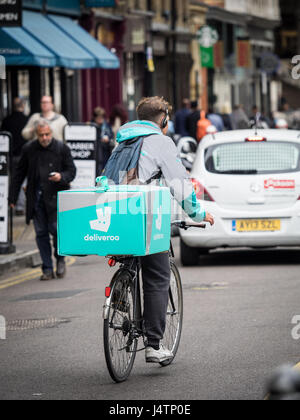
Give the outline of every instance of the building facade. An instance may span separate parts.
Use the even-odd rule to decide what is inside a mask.
[[[86,31],[81,28],[91,15],[91,9],[85,7],[85,2],[78,0],[24,0],[22,4],[22,26],[15,28],[0,28],[0,50],[4,56],[7,64],[6,79],[1,85],[1,119],[12,110],[13,97],[22,96],[27,101],[27,114],[40,111],[40,98],[44,95],[49,95],[53,97],[56,110],[65,115],[68,120],[73,122],[86,121],[86,111],[93,107],[91,90],[97,89],[97,82],[101,88],[101,93],[105,89],[104,103],[108,95],[113,99],[119,84],[119,61],[115,53],[118,52],[118,39],[116,35],[114,42],[115,49],[111,51],[95,41],[92,31]],[[86,68],[92,73],[90,85],[86,84]]]
[[[197,3],[207,4],[208,9],[205,23],[217,32],[219,48],[215,48],[215,64],[207,69],[208,89],[208,100],[210,107],[215,106],[220,112],[223,108],[229,110],[236,105],[243,104],[247,112],[251,113],[251,106],[255,105],[268,114],[277,104],[277,97],[279,93],[279,87],[274,76],[276,68],[272,71],[268,68],[266,73],[261,65],[270,57],[275,61],[273,54],[275,50],[275,30],[280,24],[279,0],[205,0]]]
[[[120,0],[115,8],[99,8],[93,9],[94,16],[105,15],[110,15],[111,19],[122,19],[124,30],[122,40],[122,56],[118,56],[121,61],[123,83],[122,92],[122,101],[128,108],[131,118],[134,117],[136,104],[141,97],[152,95],[164,96],[173,104],[176,110],[180,106],[183,98],[190,96],[190,75],[193,64],[191,52],[191,43],[194,36],[190,26],[190,0],[138,0]]]

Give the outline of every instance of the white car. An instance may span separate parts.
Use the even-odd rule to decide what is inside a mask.
[[[256,248],[284,246],[300,246],[300,132],[285,130],[242,130],[238,131],[229,131],[207,136],[200,143],[191,175],[198,198],[206,210],[215,217],[215,225],[203,231],[195,228],[180,232],[181,238],[181,257],[183,265],[197,265],[200,254],[205,253],[209,250],[222,247],[251,247]]]

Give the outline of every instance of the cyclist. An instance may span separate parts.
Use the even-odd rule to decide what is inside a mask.
[[[163,179],[170,188],[173,195],[188,215],[195,221],[199,223],[205,221],[213,225],[214,221],[213,217],[203,209],[198,201],[191,181],[187,172],[177,154],[177,149],[171,138],[166,136],[168,129],[169,116],[172,109],[168,102],[159,97],[149,97],[141,100],[137,108],[137,112],[139,120],[126,124],[120,128],[117,137],[118,145],[102,174],[118,184],[131,183],[149,184],[154,180]],[[144,320],[147,339],[146,356],[146,363],[161,363],[173,358],[172,352],[159,344],[164,335],[166,320],[171,271],[168,252],[141,257],[144,298]],[[137,160],[134,164],[134,156],[138,156]],[[132,150],[130,155],[130,146]]]

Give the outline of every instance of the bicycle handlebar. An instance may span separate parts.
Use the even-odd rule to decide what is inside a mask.
[[[188,229],[193,227],[197,228],[206,229],[206,224],[202,223],[203,224],[196,223],[190,222],[192,223],[188,223],[184,221],[175,221],[171,223],[173,224],[172,225],[179,227],[181,229],[188,230]]]

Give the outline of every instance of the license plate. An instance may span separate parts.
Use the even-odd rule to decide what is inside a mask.
[[[248,220],[234,220],[232,223],[232,230],[238,232],[257,232],[276,231],[280,231],[281,229],[281,220],[267,219],[250,219]]]

